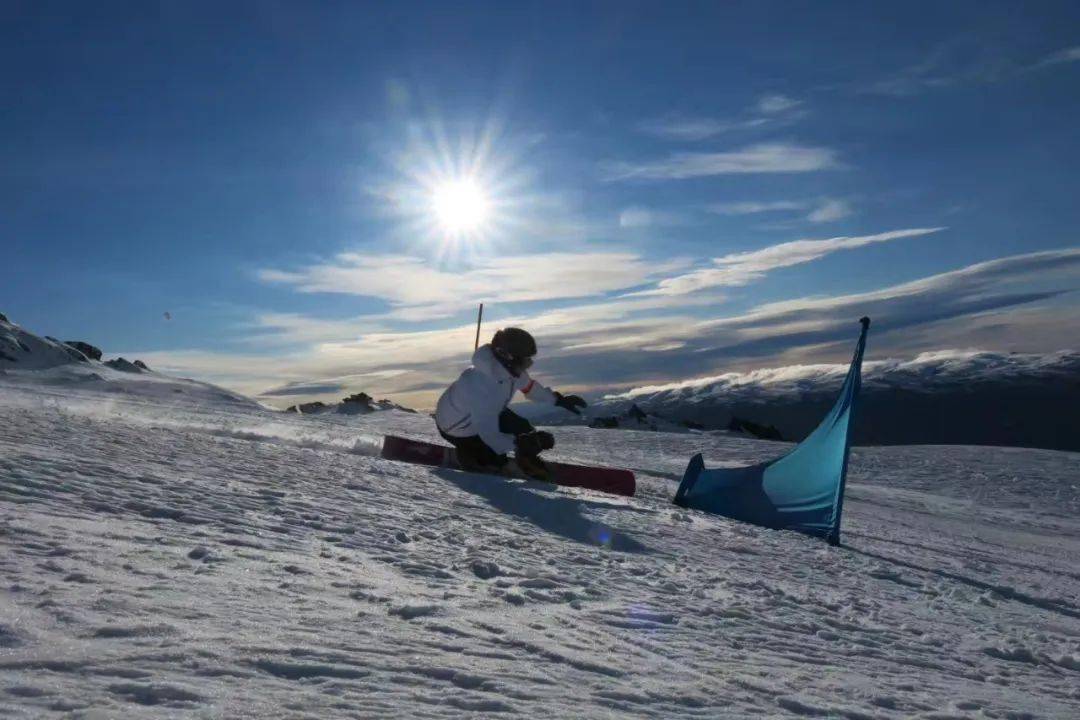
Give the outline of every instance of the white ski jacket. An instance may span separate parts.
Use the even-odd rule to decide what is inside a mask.
[[[438,427],[446,434],[456,437],[479,436],[482,441],[498,454],[505,454],[515,447],[515,436],[499,431],[499,415],[508,406],[516,390],[520,390],[531,401],[554,405],[557,397],[553,391],[531,379],[525,371],[515,378],[497,359],[488,343],[477,348],[472,358],[472,365],[443,393],[438,402],[435,419]]]

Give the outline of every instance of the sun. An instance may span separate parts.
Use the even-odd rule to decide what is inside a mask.
[[[461,178],[441,182],[433,188],[431,200],[431,210],[440,229],[449,236],[458,236],[476,234],[484,229],[491,216],[491,204],[488,194],[478,182],[471,178]]]
[[[386,224],[392,238],[418,257],[429,257],[446,266],[465,266],[523,244],[548,218],[538,218],[534,209],[547,199],[534,191],[535,176],[526,161],[531,155],[536,140],[506,134],[503,121],[494,115],[481,122],[445,121],[435,111],[431,118],[407,124],[400,143],[385,142],[384,161],[394,174],[371,182],[369,191],[379,204],[379,212],[395,222]]]

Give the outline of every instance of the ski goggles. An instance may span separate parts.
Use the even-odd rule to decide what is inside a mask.
[[[493,350],[496,356],[504,360],[502,361],[523,369],[527,369],[532,366],[534,361],[532,356],[515,356],[500,350]]]

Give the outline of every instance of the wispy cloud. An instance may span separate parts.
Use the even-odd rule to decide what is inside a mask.
[[[667,210],[661,210],[636,206],[632,206],[622,210],[619,215],[619,226],[626,229],[684,225],[690,224],[691,220],[686,214]]]
[[[743,130],[761,126],[771,122],[766,118],[751,118],[744,120],[723,120],[706,117],[695,117],[683,115],[669,115],[664,117],[645,121],[639,124],[639,129],[645,133],[672,140],[685,141],[698,141],[737,130]]]
[[[839,199],[827,199],[822,204],[807,215],[807,220],[813,223],[824,223],[831,222],[845,218],[851,215],[853,211],[850,205],[847,201]]]
[[[268,390],[261,392],[259,396],[266,398],[298,396],[308,397],[342,393],[344,386],[340,383],[328,381],[291,383],[281,387]]]
[[[314,381],[305,381],[288,383],[259,393],[259,397],[287,397],[298,396],[305,397],[331,395],[339,396],[350,388],[363,383],[379,382],[407,374],[408,370],[391,369],[357,373],[335,378],[326,378]]]
[[[933,90],[949,87],[957,84],[960,80],[959,76],[939,74],[933,62],[923,62],[909,67],[887,77],[874,81],[863,89],[866,93],[902,98],[915,96]]]
[[[674,180],[731,174],[784,173],[802,173],[836,169],[840,166],[835,151],[829,148],[808,146],[789,143],[768,143],[749,146],[734,151],[707,153],[677,153],[660,160],[637,162],[612,162],[603,166],[603,177],[609,181],[642,180]]]
[[[275,346],[284,344],[291,345],[300,345],[332,341],[347,341],[359,337],[363,332],[371,332],[375,323],[370,320],[356,319],[335,320],[327,319],[317,319],[294,313],[263,313],[256,316],[252,322],[244,326],[246,338],[252,345]]]
[[[1029,337],[1031,317],[1015,311],[1032,304],[1063,302],[1080,287],[1080,247],[1004,258],[866,293],[807,298],[767,304],[740,315],[683,324],[665,324],[637,334],[596,332],[590,347],[578,350],[595,354],[574,357],[573,368],[579,382],[610,383],[611,370],[618,365],[624,377],[680,379],[706,373],[710,367],[757,367],[761,357],[797,361],[811,353],[820,357],[820,347],[831,346],[838,360],[848,354],[854,320],[862,315],[873,316],[877,330],[875,347],[932,347],[940,347],[946,331],[953,334],[980,323],[990,328],[979,337],[984,347],[1005,349],[1014,337]],[[666,344],[681,343],[680,351],[651,358],[644,354],[619,362],[625,349]],[[1071,308],[1057,314],[1059,333],[1080,337],[1080,317],[1072,300]],[[1046,351],[1061,349],[1060,338],[1042,333],[1043,346],[1028,346],[1027,350]]]
[[[773,127],[796,120],[804,115],[803,102],[780,94],[768,94],[760,97],[751,109],[733,118],[726,119],[673,113],[657,118],[644,121],[638,125],[638,129],[647,134],[675,141],[698,141],[730,132],[750,130],[767,126]]]
[[[743,201],[739,202],[718,203],[708,206],[709,211],[717,214],[737,216],[785,211],[802,210],[809,206],[807,201]]]
[[[814,201],[809,200],[779,201],[746,201],[710,204],[707,209],[715,214],[735,216],[794,211],[807,212],[805,219],[813,223],[831,222],[848,217],[854,212],[849,201],[843,199],[826,198]]]
[[[767,115],[775,115],[783,113],[787,113],[803,105],[803,102],[780,94],[767,94],[758,99],[757,108],[760,112]]]
[[[963,85],[996,83],[1049,67],[1080,61],[1080,45],[1058,50],[1034,62],[1025,62],[1003,55],[999,47],[971,35],[938,44],[920,61],[861,87],[862,92],[903,98],[920,95],[927,92]]]
[[[655,277],[687,263],[681,261],[653,262],[635,253],[623,252],[555,253],[486,258],[468,269],[456,270],[443,268],[419,257],[400,255],[365,255],[357,253],[342,253],[332,261],[308,266],[292,271],[268,269],[259,272],[258,277],[265,282],[289,285],[302,293],[340,293],[381,299],[391,305],[397,319],[429,319],[451,316],[461,309],[482,301],[509,303],[587,297],[645,284]],[[279,322],[288,322],[289,316],[279,316]]]
[[[974,33],[938,43],[919,61],[861,87],[862,92],[904,98],[962,84],[996,82],[1016,70],[1016,64],[1002,55],[999,47],[990,44]]]
[[[1032,68],[1038,68],[1080,61],[1080,46],[1074,46],[1072,47],[1063,49],[1059,51],[1052,53],[1033,65]]]
[[[1062,250],[1046,251],[1008,257],[975,264],[956,270],[870,292],[844,296],[795,299],[767,304],[759,308],[758,313],[774,319],[794,313],[801,314],[833,310],[859,304],[870,307],[902,298],[931,298],[931,304],[943,299],[941,293],[950,294],[948,305],[958,300],[973,300],[991,297],[1006,289],[1006,284],[1020,280],[1028,280],[1041,274],[1062,271],[1073,275],[1080,266],[1080,247]],[[1071,289],[1077,289],[1075,283]]]
[[[774,245],[760,250],[726,255],[713,260],[713,266],[699,269],[685,274],[662,280],[654,288],[637,292],[632,296],[667,295],[683,295],[709,288],[742,286],[759,279],[773,270],[811,262],[833,253],[904,238],[921,236],[941,231],[945,228],[913,228],[870,235],[849,237],[845,236],[819,240],[800,240]]]

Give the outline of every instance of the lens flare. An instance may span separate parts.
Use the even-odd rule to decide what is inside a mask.
[[[388,175],[364,180],[369,195],[377,200],[379,212],[394,221],[386,225],[388,240],[393,240],[411,256],[422,257],[446,267],[472,267],[477,261],[514,251],[538,237],[550,240],[549,227],[556,222],[546,210],[554,205],[552,199],[534,189],[535,177],[528,164],[540,140],[533,134],[510,134],[503,120],[494,114],[483,120],[447,120],[434,108],[427,117],[415,117],[399,124],[404,134],[399,138],[384,137],[380,142]]]
[[[435,187],[431,200],[431,207],[440,228],[449,235],[454,236],[466,235],[482,231],[490,217],[490,202],[487,194],[477,182],[469,177],[446,182]]]

